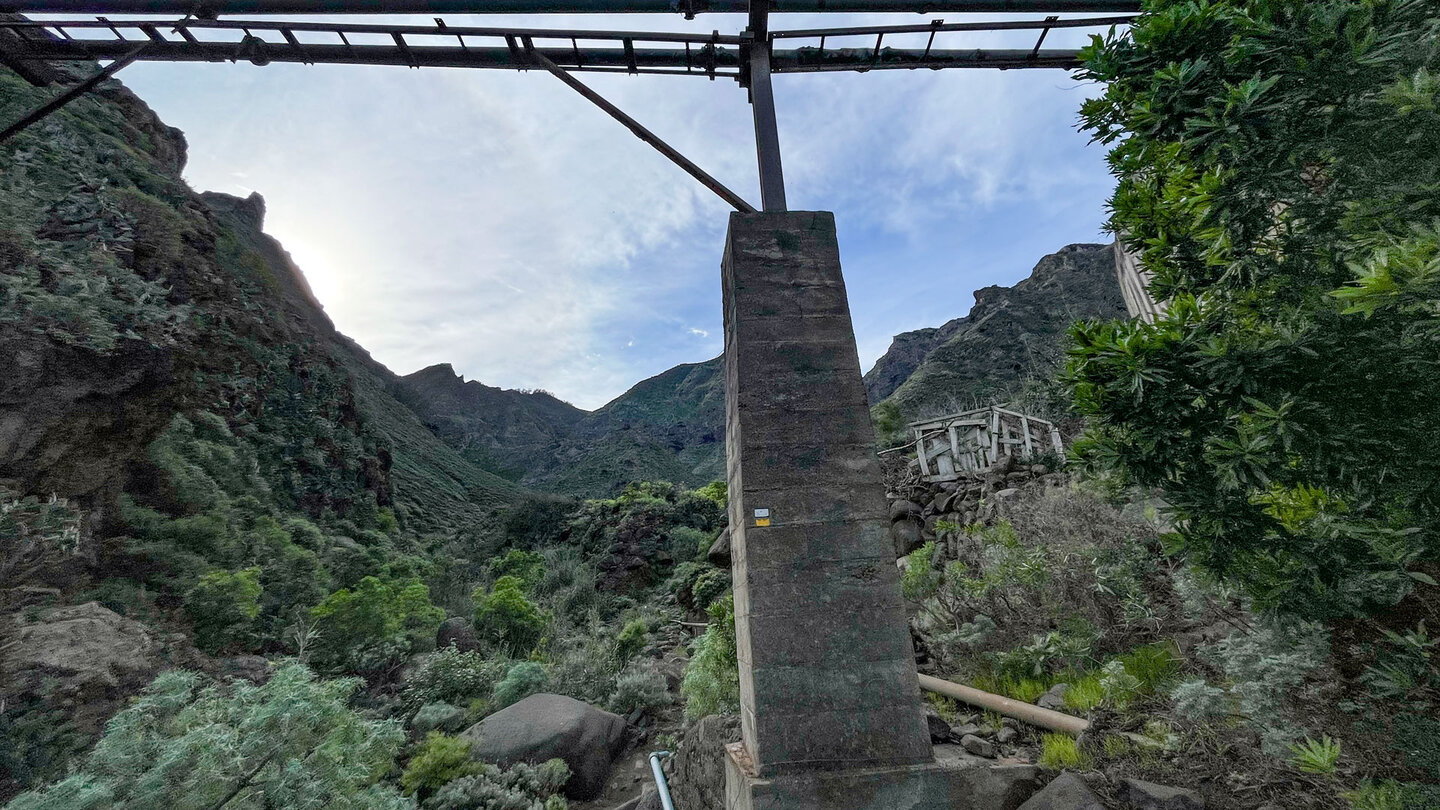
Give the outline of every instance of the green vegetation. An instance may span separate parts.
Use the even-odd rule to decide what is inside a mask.
[[[493,643],[510,655],[527,655],[542,639],[549,622],[545,614],[525,596],[523,579],[507,575],[499,578],[488,592],[478,588],[474,594],[475,604],[474,620],[477,633],[483,638]]]
[[[255,620],[259,617],[262,588],[259,582],[260,567],[253,567],[237,572],[213,571],[203,575],[193,589],[186,595],[185,608],[191,619],[198,646],[211,653],[248,648],[253,640]]]
[[[1337,764],[1341,755],[1341,744],[1326,735],[1320,740],[1308,739],[1291,745],[1291,763],[1299,770],[1306,773],[1327,775],[1335,773]]]
[[[239,682],[224,686],[206,684],[195,674],[176,670],[159,676],[132,706],[115,717],[81,769],[53,786],[17,797],[8,807],[12,810],[67,810],[168,807],[199,810],[220,806],[226,799],[244,795],[247,806],[320,806],[398,810],[408,805],[397,792],[381,783],[404,739],[396,722],[366,720],[347,706],[358,679],[320,680],[299,663],[282,665],[262,688]]]
[[[471,759],[470,753],[471,743],[467,740],[431,731],[407,765],[400,779],[406,795],[418,794],[422,800],[455,779],[477,773],[481,764]]]
[[[1157,2],[1129,35],[1112,35],[1087,50],[1088,77],[1107,83],[1104,95],[1084,104],[1084,125],[1106,144],[1118,182],[1111,223],[1139,252],[1169,310],[1155,322],[1094,323],[1078,325],[1069,369],[1077,405],[1096,425],[1077,451],[1091,463],[1161,493],[1177,515],[1177,548],[1207,572],[1244,588],[1259,607],[1317,620],[1377,615],[1425,587],[1439,555],[1440,502],[1434,498],[1440,442],[1427,417],[1440,397],[1440,376],[1427,358],[1437,331],[1433,303],[1440,295],[1432,263],[1439,247],[1436,149],[1440,144],[1440,54],[1434,46],[1436,16],[1424,1]]]
[[[310,611],[319,635],[314,647],[315,660],[320,666],[332,670],[361,673],[374,677],[387,676],[408,660],[411,655],[433,646],[436,630],[444,617],[444,613],[430,602],[428,588],[420,582],[386,582],[374,577],[364,577],[354,590],[342,589],[332,594]]]
[[[1094,760],[1080,745],[1076,739],[1068,735],[1059,733],[1048,733],[1043,735],[1041,755],[1038,761],[1041,766],[1055,770],[1088,770],[1094,767]]]
[[[691,658],[681,686],[681,693],[685,700],[687,717],[697,719],[708,715],[735,711],[738,707],[739,690],[733,597],[727,597],[712,603],[708,609],[709,623],[705,632],[693,643]]]

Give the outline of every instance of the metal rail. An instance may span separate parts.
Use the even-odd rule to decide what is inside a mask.
[[[680,13],[690,18],[699,13],[749,13],[749,0],[0,0],[0,11],[67,14],[150,14],[212,16],[246,14],[397,14]],[[1138,12],[1141,8],[1140,0],[771,0],[769,13],[917,13],[1052,13]]]

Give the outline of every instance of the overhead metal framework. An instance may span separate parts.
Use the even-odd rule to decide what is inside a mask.
[[[1129,23],[1133,14],[1016,20],[770,30],[770,13],[865,12],[1134,12],[1139,0],[0,0],[0,61],[37,86],[59,80],[54,63],[111,61],[102,74],[75,86],[0,131],[0,142],[38,121],[133,61],[340,64],[550,71],[739,210],[756,209],[644,127],[569,74],[578,72],[678,75],[735,79],[748,93],[753,112],[763,210],[786,210],[771,74],[910,69],[1070,69],[1080,66],[1078,50],[1042,47],[1051,30],[1106,27]],[[231,14],[341,15],[439,13],[677,13],[691,19],[699,13],[747,13],[748,26],[737,34],[609,30],[455,26],[436,16],[433,25],[219,18]],[[1026,30],[1036,35],[1032,46],[1019,48],[968,47],[967,35]],[[35,20],[19,14],[126,14],[126,20],[101,16]],[[184,14],[177,20],[129,15]]]

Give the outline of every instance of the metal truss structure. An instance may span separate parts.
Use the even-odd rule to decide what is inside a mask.
[[[1055,29],[1108,27],[1128,23],[1132,15],[949,23],[942,20],[913,25],[859,26],[769,31],[770,13],[816,12],[1135,12],[1139,0],[0,0],[0,27],[0,61],[37,86],[63,79],[54,63],[107,61],[111,64],[0,131],[1,143],[135,61],[344,64],[493,69],[546,69],[606,111],[739,210],[754,211],[753,207],[573,76],[577,72],[677,75],[733,79],[748,91],[753,108],[763,209],[785,210],[783,177],[770,76],[777,73],[968,68],[1018,69],[1079,67],[1078,51],[1043,47],[1047,35]],[[749,25],[737,34],[453,26],[436,16],[432,25],[257,19],[222,19],[222,15],[324,15],[405,14],[672,13],[692,19],[699,13],[747,13]],[[1030,49],[961,48],[965,35],[1030,30],[1037,36]],[[926,41],[923,48],[886,46],[885,40],[903,36]],[[127,16],[32,19],[21,14],[110,14]],[[184,15],[180,19],[130,15]]]

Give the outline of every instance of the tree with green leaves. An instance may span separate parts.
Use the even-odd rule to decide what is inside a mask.
[[[131,706],[114,717],[82,769],[54,785],[21,795],[8,806],[9,810],[141,810],[160,807],[170,810],[261,810],[265,808],[333,808],[337,810],[401,810],[415,805],[379,779],[391,769],[405,736],[397,721],[368,721],[347,707],[359,679],[319,680],[302,664],[291,662],[279,667],[263,687],[239,680],[226,685],[208,684],[198,674],[176,670],[160,675]]]
[[[260,568],[253,567],[235,572],[216,570],[204,574],[185,597],[185,609],[191,620],[196,636],[196,643],[202,649],[213,654],[247,648],[255,640],[256,620],[259,615],[262,587],[259,580]]]
[[[444,619],[444,611],[431,603],[428,588],[418,581],[393,582],[365,576],[353,589],[340,589],[310,610],[318,636],[315,646],[315,659],[318,665],[332,670],[359,673],[373,678],[389,675],[413,654],[433,648],[436,630]]]
[[[475,612],[474,623],[477,634],[482,638],[498,646],[511,655],[527,656],[541,641],[549,624],[549,618],[542,609],[526,597],[524,582],[517,576],[501,576],[488,593],[482,588],[474,591]]]
[[[1158,320],[1077,324],[1068,372],[1077,407],[1095,426],[1076,449],[1083,458],[1134,483],[1159,489],[1176,512],[1179,546],[1193,563],[1246,589],[1259,607],[1315,618],[1374,616],[1408,598],[1425,614],[1437,615],[1440,540],[1440,364],[1440,15],[1424,0],[1149,0],[1131,30],[1097,39],[1085,52],[1086,78],[1106,83],[1105,92],[1082,106],[1083,126],[1111,148],[1109,162],[1118,181],[1110,224],[1153,275],[1152,293],[1169,307]]]

